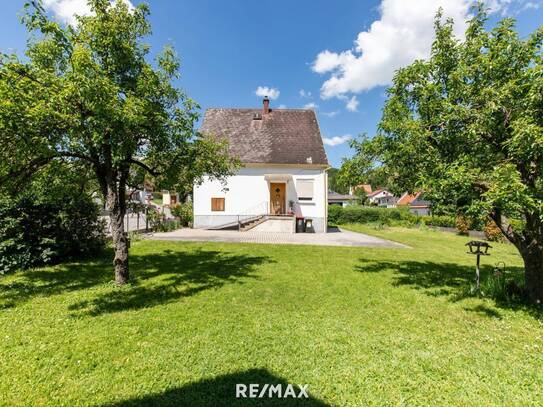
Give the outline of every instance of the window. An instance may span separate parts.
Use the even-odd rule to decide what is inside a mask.
[[[314,181],[306,179],[298,179],[296,182],[296,189],[298,196],[299,201],[309,201],[313,200],[314,190]]]
[[[211,210],[214,211],[224,211],[225,209],[225,198],[211,198]]]

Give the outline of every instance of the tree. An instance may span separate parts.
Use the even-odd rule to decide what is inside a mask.
[[[330,191],[333,191],[340,194],[347,194],[349,191],[349,187],[339,183],[338,180],[338,175],[339,169],[335,168],[331,168],[327,171],[328,173],[328,186]]]
[[[540,303],[543,299],[543,71],[542,59],[543,27],[524,39],[519,38],[512,19],[504,19],[489,31],[485,30],[486,13],[480,8],[470,22],[463,42],[453,37],[451,21],[443,22],[440,13],[435,20],[436,37],[429,60],[418,61],[398,71],[389,90],[378,134],[372,141],[370,152],[379,151],[374,160],[385,167],[396,187],[401,190],[424,190],[427,198],[441,205],[454,205],[459,211],[476,216],[483,213],[496,224],[507,239],[517,247],[524,261],[526,293],[533,302]]]
[[[150,10],[144,4],[130,9],[123,1],[89,0],[93,15],[77,18],[77,25],[64,27],[49,20],[39,0],[26,4],[23,21],[30,32],[35,33],[29,41],[25,61],[13,55],[2,55],[0,70],[0,139],[2,146],[0,153],[0,178],[13,180],[59,160],[81,163],[92,170],[110,215],[114,251],[115,281],[121,285],[129,280],[128,239],[123,227],[127,187],[149,174],[162,182],[174,185],[182,179],[200,181],[204,173],[220,178],[230,173],[234,162],[227,157],[225,144],[210,138],[204,138],[194,131],[194,124],[198,117],[197,105],[172,83],[179,77],[179,63],[173,50],[167,46],[157,57],[155,63],[148,61],[149,48],[142,40],[151,32],[147,18]]]
[[[363,184],[368,184],[375,188],[388,186],[388,177],[385,167],[376,162],[379,154],[375,148],[373,142],[366,135],[362,135],[357,139],[353,139],[349,141],[350,148],[354,150],[354,155],[350,158],[344,158],[341,167],[338,172],[336,182],[348,189]]]

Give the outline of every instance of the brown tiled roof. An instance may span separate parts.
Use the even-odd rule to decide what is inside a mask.
[[[230,154],[239,158],[243,163],[291,164],[318,164],[327,165],[328,163],[315,113],[313,110],[300,109],[273,109],[267,114],[262,114],[262,109],[246,109],[215,108],[206,110],[203,122],[200,131],[203,133],[226,138],[229,142],[229,150]],[[253,120],[254,114],[261,114],[262,120]]]
[[[414,194],[410,194],[406,192],[400,198],[397,203],[397,205],[410,205],[413,201],[419,197],[420,193],[421,192],[415,192]]]

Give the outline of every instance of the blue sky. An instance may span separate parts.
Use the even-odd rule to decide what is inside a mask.
[[[148,40],[155,50],[172,43],[182,59],[180,86],[205,109],[209,107],[259,107],[262,99],[256,93],[258,87],[273,89],[260,92],[279,96],[270,103],[272,107],[298,108],[314,103],[326,146],[327,154],[332,165],[339,166],[343,157],[351,155],[346,140],[361,133],[374,134],[379,120],[386,88],[395,69],[427,54],[432,38],[432,17],[439,6],[457,22],[456,31],[460,37],[465,27],[463,22],[469,15],[470,0],[389,0],[371,1],[277,0],[272,2],[199,0],[195,1],[150,0],[153,34]],[[543,24],[543,0],[490,0],[488,4],[492,11],[489,26],[503,16],[516,17],[521,35],[526,35]],[[3,1],[0,19],[0,51],[22,53],[27,36],[17,17],[25,1]],[[44,0],[53,17],[68,22],[72,12],[85,13],[85,0]],[[140,0],[131,0],[134,5]]]

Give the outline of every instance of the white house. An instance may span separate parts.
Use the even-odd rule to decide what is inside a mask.
[[[386,189],[378,189],[367,195],[369,202],[380,207],[395,208],[398,198],[396,197]]]
[[[228,139],[230,154],[239,158],[244,166],[233,176],[229,177],[225,185],[218,181],[205,178],[203,184],[194,186],[194,228],[238,228],[242,230],[252,229],[265,231],[294,231],[295,220],[307,223],[308,231],[326,232],[328,179],[326,171],[329,167],[315,112],[307,109],[270,109],[268,98],[264,98],[262,109],[207,109],[201,128],[201,133]]]

